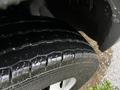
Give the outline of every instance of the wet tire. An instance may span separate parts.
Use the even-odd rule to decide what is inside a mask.
[[[99,67],[99,63],[97,59],[96,55],[94,51],[81,35],[73,28],[65,23],[54,18],[39,17],[35,17],[13,18],[6,18],[2,17],[0,21],[0,40],[1,44],[0,45],[0,90],[38,90],[43,89],[53,84],[66,79],[74,77],[77,81],[75,85],[73,86],[71,90],[78,90],[84,83],[90,79],[90,78],[96,71]]]

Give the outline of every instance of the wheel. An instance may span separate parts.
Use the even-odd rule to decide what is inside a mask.
[[[96,71],[99,67],[99,63],[97,59],[96,55],[92,48],[90,46],[80,34],[70,26],[65,23],[54,18],[40,17],[33,17],[29,16],[31,17],[11,18],[4,18],[6,17],[1,18],[0,23],[0,43],[1,41],[0,48],[0,90],[54,90],[50,88],[54,87],[55,83],[61,85],[58,87],[63,88],[65,85],[70,80],[75,83],[73,83],[69,85],[73,85],[68,88],[68,90],[76,90],[80,88],[84,83],[90,79],[90,78]]]

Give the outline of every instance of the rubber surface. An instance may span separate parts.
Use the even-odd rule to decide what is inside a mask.
[[[37,90],[42,89],[52,84],[63,80],[72,77],[76,77],[77,81],[76,85],[74,86],[72,90],[76,90],[88,80],[95,72],[98,69],[99,65],[97,58],[94,51],[80,34],[70,26],[61,21],[60,21],[56,19],[41,17],[26,17],[24,18],[15,18],[17,19],[12,18],[10,19],[2,18],[0,22],[1,24],[0,29],[0,42],[2,42],[0,45],[0,89],[5,90]]]

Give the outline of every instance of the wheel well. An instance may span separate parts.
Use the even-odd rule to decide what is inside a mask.
[[[71,25],[79,31],[83,31],[89,36],[98,42],[99,45],[102,51],[102,45],[106,37],[109,32],[110,28],[112,24],[112,10],[110,6],[110,5],[107,0],[44,0],[47,2],[45,3],[50,12],[54,15],[53,16],[70,24]],[[11,6],[6,10],[5,14],[21,16],[29,16],[31,14],[29,10],[29,5],[31,4],[27,2],[29,1],[26,1],[17,6]],[[2,10],[1,12],[0,10],[0,17],[5,15],[3,14],[1,14]]]
[[[106,37],[109,32],[110,28],[112,24],[112,10],[110,6],[110,5],[107,0],[58,0],[60,1],[56,0],[46,0],[47,4],[47,6],[50,10],[54,16],[68,23],[73,26],[79,31],[79,30],[83,31],[89,36],[98,42],[99,45],[102,51],[102,49],[101,45],[102,45]]]

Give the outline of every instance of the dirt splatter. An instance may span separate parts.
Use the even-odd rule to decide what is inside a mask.
[[[96,73],[92,76],[88,82],[85,82],[87,83],[83,85],[80,89],[81,90],[88,90],[88,86],[89,87],[93,86],[99,83],[101,83],[102,78],[105,76],[105,73],[110,64],[112,55],[112,51],[110,47],[108,50],[107,50],[103,52],[101,52],[98,45],[96,41],[92,39],[83,32],[81,30],[79,33],[82,35],[91,46],[95,51],[97,55],[99,63],[100,63],[99,68]]]

